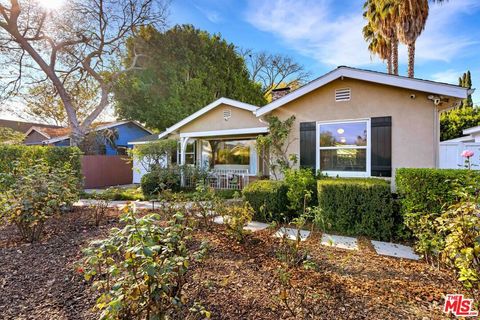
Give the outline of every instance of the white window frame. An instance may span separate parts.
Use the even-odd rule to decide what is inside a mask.
[[[351,177],[371,177],[371,122],[369,117],[365,119],[347,119],[327,121],[316,121],[316,171],[320,170],[323,174],[327,174],[328,176]],[[367,146],[365,147],[358,146],[338,147],[324,147],[320,148],[320,125],[343,123],[361,123],[366,123],[367,135]],[[325,150],[350,149],[366,149],[366,171],[324,171],[320,166],[320,154],[322,149]]]
[[[192,164],[188,164],[186,165],[192,166],[196,166],[197,162],[197,140],[191,140],[186,143],[188,144],[192,143],[194,146],[194,147],[192,152],[189,152],[185,151],[185,160],[187,155],[193,155],[194,157],[194,163]],[[180,163],[181,155],[181,141],[178,141],[177,146],[177,163]]]

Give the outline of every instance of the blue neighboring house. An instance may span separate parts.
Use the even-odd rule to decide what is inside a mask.
[[[132,145],[128,145],[128,142],[151,134],[153,133],[135,121],[116,121],[118,122],[99,123],[95,124],[93,130],[98,131],[107,130],[105,129],[115,130],[117,137],[115,140],[116,149],[112,148],[109,144],[105,144],[105,155],[112,155],[125,154],[127,149],[132,147]],[[45,128],[32,126],[26,134],[26,138],[23,144],[32,145],[43,145],[66,146],[70,146],[70,140],[69,136],[70,130],[67,128]]]

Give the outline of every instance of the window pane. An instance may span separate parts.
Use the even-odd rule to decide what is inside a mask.
[[[350,146],[366,146],[367,138],[367,129],[366,122],[354,122],[350,123],[343,123],[321,124],[320,127],[320,147]]]
[[[353,171],[366,172],[366,149],[338,149],[336,150],[320,150],[320,171]]]
[[[195,149],[196,141],[189,141],[187,142],[186,151],[187,153],[191,153],[195,152]]]
[[[211,141],[211,145],[214,152],[214,164],[219,165],[229,164],[242,165],[250,165],[250,146],[255,142],[252,140],[236,140],[234,141]]]
[[[185,154],[185,164],[193,164],[191,165],[195,164],[195,155],[193,154]]]

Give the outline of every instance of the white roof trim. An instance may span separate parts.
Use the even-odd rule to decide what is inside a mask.
[[[34,126],[32,126],[25,134],[25,136],[27,136],[33,131],[35,131],[45,137],[45,138],[50,139],[50,136],[47,134],[41,131],[41,130]]]
[[[253,105],[234,100],[222,97],[213,102],[194,113],[180,121],[168,128],[158,136],[160,140],[162,138],[190,122],[220,105],[225,104],[234,107],[254,112],[259,108]]]
[[[131,120],[126,120],[124,121],[115,122],[95,127],[94,131],[97,131],[107,129],[121,125],[128,123],[132,123],[151,134],[154,134],[149,130],[142,126],[139,122]],[[46,137],[49,139],[42,141],[42,143],[49,144],[57,142],[71,138],[67,135],[63,135],[65,136],[61,136],[54,138],[50,139],[50,137]]]
[[[245,134],[266,133],[270,132],[269,131],[268,127],[257,127],[253,128],[234,129],[222,130],[209,131],[197,132],[191,132],[181,133],[180,136],[181,138],[190,137],[202,137],[223,136],[234,135]]]
[[[461,137],[448,140],[442,141],[441,140],[440,145],[452,145],[457,144],[460,142],[468,143],[469,142],[474,142],[475,139],[473,137],[469,136],[463,136],[465,137]]]
[[[468,128],[464,130],[463,129],[463,134],[467,135],[475,133],[480,132],[480,126],[476,126],[474,127]]]
[[[330,72],[302,87],[258,109],[256,112],[257,117],[265,114],[320,87],[321,87],[339,78],[344,77],[393,86],[419,91],[435,94],[465,99],[468,95],[469,90],[458,86],[430,81],[404,77],[371,71],[355,69],[347,67],[340,67]]]

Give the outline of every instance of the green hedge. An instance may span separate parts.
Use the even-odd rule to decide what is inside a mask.
[[[381,240],[390,240],[394,235],[395,211],[389,182],[381,179],[348,179],[338,178],[336,179],[322,179],[317,182],[319,211],[320,217],[317,217],[317,221],[321,221],[324,229],[344,234],[357,236],[362,235]]]
[[[245,187],[242,192],[244,199],[250,203],[255,212],[254,219],[264,221],[271,221],[269,220],[281,221],[288,212],[288,196],[287,198],[288,187],[284,182],[272,180],[260,180],[252,183]]]
[[[18,162],[23,166],[29,166],[33,164],[34,160],[41,159],[45,159],[48,165],[56,168],[63,167],[66,162],[70,163],[71,166],[79,180],[82,181],[83,177],[81,169],[81,163],[80,159],[81,153],[80,149],[73,147],[36,146],[14,145],[0,145],[0,174],[3,173],[10,172],[15,168],[14,163]],[[4,191],[8,186],[9,182],[3,178],[0,186]]]
[[[143,193],[145,197],[149,197],[157,195],[163,190],[170,190],[175,192],[180,191],[181,187],[181,171],[176,168],[157,168],[148,173],[144,174],[141,179],[141,188]]]
[[[442,210],[457,202],[459,199],[455,192],[459,187],[469,185],[474,185],[480,181],[478,172],[468,170],[448,169],[430,169],[402,168],[396,170],[396,184],[401,206],[401,211],[406,225],[417,239],[417,250],[422,253],[429,255],[436,255],[444,248],[444,235],[438,232],[436,219],[440,216]],[[473,193],[475,188],[471,188]]]

